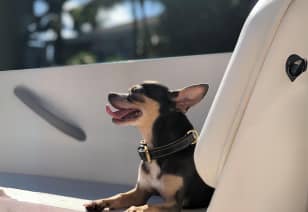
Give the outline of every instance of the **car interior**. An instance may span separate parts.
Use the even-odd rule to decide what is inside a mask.
[[[194,156],[196,168],[203,181],[216,189],[208,208],[182,211],[233,212],[308,212],[308,117],[307,113],[308,103],[307,93],[308,89],[307,61],[308,55],[307,29],[305,24],[308,19],[308,0],[259,0],[250,13],[242,29],[235,48],[233,52],[130,61],[54,67],[49,68],[6,71],[0,72],[0,118],[0,141],[3,148],[0,148],[0,211],[39,211],[64,212],[85,211],[83,204],[91,200],[109,196],[126,191],[134,186],[137,178],[137,168],[140,161],[136,150],[141,136],[134,128],[114,126],[104,110],[108,93],[112,91],[126,92],[130,86],[146,80],[157,80],[175,90],[195,83],[207,83],[210,89],[204,100],[187,114],[192,123],[200,133]],[[155,197],[149,201],[156,203],[161,200]]]

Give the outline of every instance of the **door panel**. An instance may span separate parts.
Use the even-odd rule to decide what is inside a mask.
[[[107,94],[112,91],[125,92],[132,85],[145,80],[157,80],[173,89],[180,88],[195,83],[208,83],[211,87],[204,101],[190,111],[188,115],[195,127],[200,131],[229,59],[230,53],[220,54],[205,55],[138,61],[132,61],[117,63],[61,67],[43,69],[11,71],[0,72],[0,127],[1,131],[0,136],[1,147],[0,152],[0,172],[7,172],[49,176],[127,184],[133,184],[136,178],[139,159],[136,150],[140,136],[135,128],[114,126],[105,111],[105,105],[107,101]],[[14,93],[14,89],[19,86],[24,87],[34,95],[39,103],[46,110],[63,121],[82,130],[85,134],[86,140],[81,142],[57,129],[23,103]]]

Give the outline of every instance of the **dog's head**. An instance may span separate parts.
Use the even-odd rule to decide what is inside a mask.
[[[151,126],[158,117],[162,115],[177,111],[185,113],[190,107],[201,101],[208,91],[208,84],[193,85],[176,91],[171,91],[166,87],[156,82],[145,82],[141,84],[136,85],[129,89],[129,92],[124,94],[116,93],[110,93],[108,97],[110,104],[117,110],[113,112],[109,106],[106,107],[106,111],[111,116],[114,123],[121,125],[130,125],[139,127],[142,126]]]

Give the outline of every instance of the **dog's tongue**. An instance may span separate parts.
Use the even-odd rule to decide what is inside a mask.
[[[136,110],[133,109],[120,109],[114,112],[112,111],[110,106],[108,105],[106,105],[106,112],[111,116],[116,119],[121,119],[130,113]]]

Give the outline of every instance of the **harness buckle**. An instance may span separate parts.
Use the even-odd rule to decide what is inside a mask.
[[[146,162],[151,162],[152,160],[149,150],[149,149],[147,145],[143,139],[140,143],[140,145],[138,149],[138,151],[141,157],[141,155],[144,155],[145,156]]]
[[[192,135],[194,140],[193,141],[191,144],[196,144],[197,142],[197,138],[198,140],[199,136],[198,132],[194,129],[193,130],[189,130],[187,133],[187,135],[191,135],[190,134]]]

